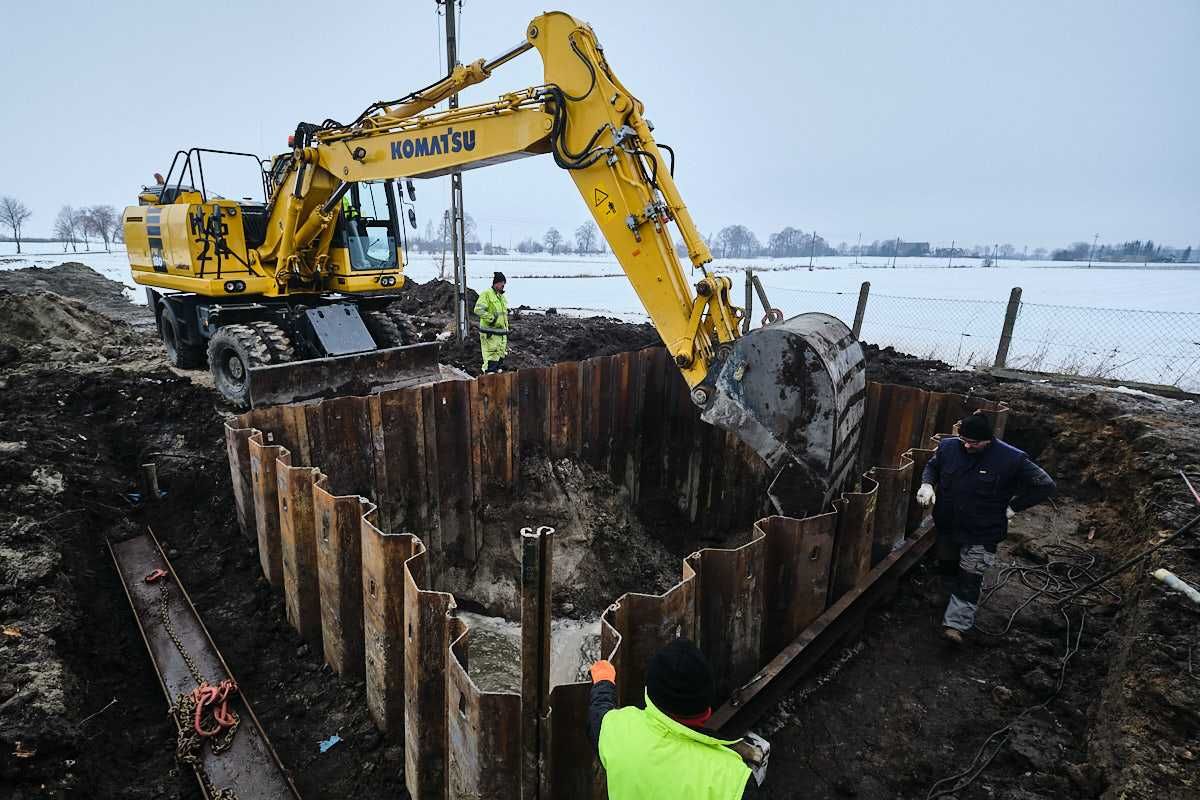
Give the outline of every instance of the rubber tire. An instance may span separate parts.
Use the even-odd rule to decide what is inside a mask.
[[[361,316],[377,347],[381,349],[398,347],[406,344],[401,331],[394,320],[386,310],[363,311]]]
[[[246,409],[249,405],[249,369],[270,363],[270,352],[255,329],[246,324],[230,324],[219,329],[210,340],[208,346],[208,360],[216,389],[235,407]]]
[[[180,369],[196,369],[204,366],[206,359],[206,354],[203,347],[180,344],[178,334],[181,326],[173,308],[169,303],[163,303],[159,321],[159,335],[166,351],[167,360],[170,365]]]

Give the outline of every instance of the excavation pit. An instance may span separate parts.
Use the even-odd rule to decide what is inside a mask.
[[[585,730],[588,689],[578,667],[593,657],[586,630],[576,630],[579,655],[564,654],[565,622],[585,622],[600,614],[598,653],[616,663],[621,704],[640,703],[647,657],[678,634],[695,639],[714,665],[722,707],[713,718],[727,725],[797,653],[796,642],[880,588],[889,569],[913,564],[933,541],[910,497],[933,437],[971,409],[982,408],[1003,428],[1007,408],[983,400],[875,384],[868,386],[858,474],[829,511],[800,519],[766,516],[767,469],[734,435],[702,423],[665,351],[654,349],[582,362],[310,404],[255,409],[227,425],[227,444],[242,529],[257,539],[263,573],[284,595],[288,619],[339,674],[364,678],[371,717],[387,736],[405,741],[405,780],[412,796],[517,796],[534,784],[553,797],[592,797],[598,772]],[[556,526],[550,552],[554,586],[522,560],[521,527]],[[528,625],[516,669],[504,670],[523,614]],[[506,625],[458,611],[508,619]]]

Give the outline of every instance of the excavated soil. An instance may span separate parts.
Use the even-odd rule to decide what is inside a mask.
[[[565,361],[572,361],[630,351],[661,344],[661,339],[653,325],[626,323],[614,318],[596,317],[580,318],[561,315],[552,311],[540,312],[522,306],[509,310],[511,331],[506,366],[511,369],[546,366]],[[422,341],[442,341],[441,358],[475,376],[481,372],[481,356],[477,333],[461,346],[454,344],[453,284],[435,279],[423,284],[409,281],[400,295],[399,301],[403,310],[410,315]],[[478,294],[468,289],[468,307],[473,308]]]
[[[281,598],[261,578],[253,543],[240,532],[234,518],[221,422],[224,409],[212,390],[166,367],[152,333],[132,327],[121,309],[106,317],[45,292],[0,297],[0,477],[0,797],[200,797],[194,778],[174,762],[174,726],[103,541],[152,526],[304,797],[404,797],[401,748],[376,734],[366,714],[362,683],[334,677],[286,625]],[[1118,599],[1092,604],[1081,627],[1037,598],[1020,609],[1005,636],[974,635],[962,650],[947,649],[938,638],[941,597],[935,577],[924,565],[913,571],[892,602],[869,619],[858,644],[829,658],[759,725],[774,744],[765,797],[926,798],[936,780],[966,771],[992,732],[1010,723],[997,754],[954,798],[1181,798],[1198,796],[1200,769],[1200,610],[1148,577],[1160,565],[1200,585],[1200,538],[1181,538],[1113,582]],[[1032,453],[1060,482],[1058,503],[1018,515],[999,561],[1036,567],[1068,543],[1096,560],[1096,574],[1159,540],[1198,511],[1178,472],[1200,476],[1200,413],[1194,403],[1076,386],[1003,381],[871,348],[869,376],[934,389],[973,391],[1011,403],[1010,441]],[[596,591],[609,600],[634,578],[640,586],[676,578],[687,536],[663,537],[649,508],[622,517],[620,491],[573,465],[543,462],[524,466],[560,486],[507,511],[515,523],[559,525],[601,544],[596,564],[578,563],[575,574],[600,573],[587,591],[556,591],[556,614],[589,617]],[[640,347],[658,340],[647,327],[528,314],[530,335],[512,342],[513,354],[551,364],[575,337],[590,349]],[[998,590],[981,611],[980,626],[997,631],[1034,590],[1015,580]],[[135,497],[137,464],[156,460],[167,498],[148,507]],[[645,548],[606,563],[606,547],[626,555],[632,541]],[[343,741],[322,754],[317,743],[336,733]],[[1061,668],[1069,632],[1079,651]],[[612,512],[612,520],[587,528],[588,515]],[[425,331],[435,333],[449,315],[434,313]],[[52,282],[60,292],[77,284]]]
[[[552,560],[554,581],[552,600],[556,617],[597,618],[610,602],[629,590],[663,592],[680,580],[682,559],[699,544],[695,539],[671,549],[668,545],[678,539],[679,524],[655,520],[649,525],[635,513],[626,490],[589,466],[568,459],[552,460],[533,458],[521,464],[523,492],[512,504],[484,506],[482,516],[489,521],[476,567],[471,570],[448,568],[439,576],[437,588],[454,593],[462,605],[512,620],[520,620],[520,541],[507,534],[529,527],[554,527]]]

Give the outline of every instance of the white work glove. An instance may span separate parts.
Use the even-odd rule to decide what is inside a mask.
[[[923,483],[916,494],[916,499],[919,505],[927,508],[936,503],[936,497],[933,486],[928,483]]]
[[[1006,515],[1007,519],[1011,519],[1015,516],[1016,512],[1010,506],[1006,508]]]

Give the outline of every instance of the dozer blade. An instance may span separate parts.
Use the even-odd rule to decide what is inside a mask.
[[[865,402],[865,366],[862,348],[845,323],[825,313],[807,313],[755,330],[735,341],[728,356],[714,365],[703,385],[708,395],[701,418],[737,434],[758,453],[777,474],[768,492],[779,513],[795,516],[822,512],[846,485],[857,460]]]
[[[249,372],[249,399],[251,408],[345,395],[363,395],[383,389],[400,388],[434,382],[442,378],[438,362],[438,344],[434,342],[253,368]]]

